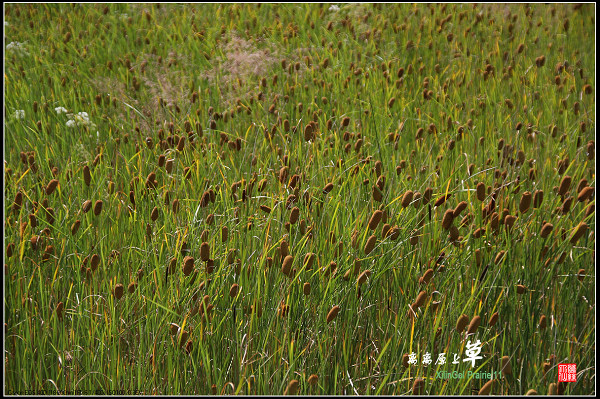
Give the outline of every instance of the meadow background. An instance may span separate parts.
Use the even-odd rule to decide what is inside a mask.
[[[5,4],[4,209],[5,215],[4,390],[137,390],[147,394],[464,394],[595,394],[595,5],[222,4]],[[468,342],[481,341],[481,361],[452,365],[453,353],[464,359]],[[558,363],[577,363],[577,383],[556,384]],[[495,372],[493,379],[441,379],[436,372]],[[446,365],[435,364],[441,352],[447,355]],[[407,364],[411,353],[417,354],[417,364]],[[433,364],[422,363],[428,352]]]

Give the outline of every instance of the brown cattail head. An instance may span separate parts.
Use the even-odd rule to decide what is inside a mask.
[[[364,251],[366,255],[370,254],[374,248],[376,243],[376,237],[375,235],[371,235],[368,239],[364,247]]]
[[[421,291],[417,297],[414,304],[413,305],[413,309],[419,308],[420,307],[424,305],[427,299],[427,295],[426,291]]]
[[[311,288],[310,283],[307,282],[303,284],[303,292],[306,296],[310,295]]]
[[[123,284],[117,284],[114,289],[114,295],[118,301],[123,295],[124,293],[124,288]]]
[[[497,312],[495,312],[490,318],[488,322],[489,327],[493,327],[497,322],[499,318],[499,313]]]
[[[408,190],[403,195],[401,204],[403,208],[405,208],[409,206],[414,196],[414,195],[413,191],[409,190]]]
[[[313,386],[317,384],[318,382],[318,376],[316,374],[312,374],[308,379],[308,383]]]
[[[458,318],[456,325],[456,328],[457,332],[462,333],[462,332],[469,322],[469,319],[467,315],[463,314]]]
[[[101,200],[97,200],[94,205],[94,212],[95,216],[97,216],[101,213],[103,204],[103,201]]]
[[[50,195],[54,192],[58,185],[59,181],[56,179],[52,179],[48,184],[45,191],[46,191],[46,195]]]
[[[413,384],[412,391],[413,395],[421,395],[425,385],[425,382],[423,378],[416,378]]]
[[[540,235],[543,238],[545,238],[549,236],[553,229],[553,225],[550,223],[545,223],[542,228]]]
[[[486,194],[486,188],[484,183],[483,182],[479,182],[476,187],[477,199],[483,202],[485,200]]]
[[[91,175],[89,167],[86,164],[83,169],[83,171],[84,181],[87,186],[90,186],[91,180]]]
[[[572,180],[571,176],[565,175],[561,181],[560,186],[559,184],[558,195],[563,196],[569,191]]]
[[[461,201],[456,207],[453,211],[453,218],[458,218],[460,214],[463,210],[467,208],[468,205],[466,201]]]
[[[452,224],[452,223],[454,219],[454,210],[452,209],[448,209],[444,214],[442,221],[442,228],[448,230]]]
[[[286,255],[282,263],[282,267],[281,269],[283,273],[284,274],[289,277],[292,277],[292,273],[293,256],[291,255]]]
[[[525,213],[529,210],[532,201],[532,197],[531,192],[527,191],[522,194],[519,205],[519,211],[524,214]]]
[[[580,222],[576,228],[574,233],[570,240],[571,244],[575,245],[580,238],[584,236],[588,229],[588,224],[582,221],[583,222]]]
[[[200,256],[201,260],[205,262],[209,260],[210,256],[210,247],[208,243],[207,242],[203,242],[201,245],[200,250]]]
[[[294,395],[298,392],[299,386],[299,381],[294,379],[295,380],[290,381],[286,388],[284,392],[284,395]]]
[[[294,207],[291,211],[290,216],[290,221],[289,219],[290,224],[294,224],[298,221],[300,213],[300,211],[298,207]]]
[[[577,277],[579,281],[583,281],[586,275],[586,270],[582,268],[578,271]]]
[[[333,183],[329,182],[331,183],[328,183],[324,186],[323,191],[324,194],[328,194],[334,187]]]
[[[542,315],[540,318],[539,322],[538,324],[540,329],[545,329],[547,326],[547,319],[545,315]]]
[[[90,267],[92,271],[96,271],[100,263],[100,258],[98,254],[94,254],[91,258],[90,263]]]
[[[428,284],[433,276],[434,272],[431,268],[427,270],[422,277],[421,280],[423,284]]]
[[[56,313],[59,320],[62,320],[63,316],[64,304],[63,302],[59,302],[57,306],[56,307]]]
[[[192,272],[194,268],[194,258],[190,256],[186,256],[183,261],[183,272],[185,276],[189,276]]]
[[[371,274],[371,271],[369,270],[365,270],[359,275],[357,279],[357,283],[359,286],[366,282],[366,281]]]
[[[489,395],[491,391],[492,386],[494,382],[494,380],[490,380],[482,386],[483,387],[479,390],[478,395]]]
[[[369,229],[374,230],[376,229],[378,225],[382,218],[383,213],[381,210],[377,210],[375,211],[374,211],[368,223],[368,225]]]
[[[230,288],[230,289],[229,293],[230,297],[234,298],[238,295],[239,291],[239,285],[237,284],[233,284]]]
[[[82,210],[85,214],[86,213],[91,209],[92,205],[92,201],[90,200],[86,200],[82,205]]]
[[[333,306],[331,310],[328,313],[326,318],[327,324],[328,324],[335,319],[340,310],[340,307],[336,305],[337,306]]]
[[[137,288],[137,283],[135,282],[131,282],[128,286],[128,292],[130,293],[134,293],[136,288]]]
[[[550,383],[548,389],[548,394],[546,395],[551,396],[558,395],[558,387],[557,383]]]
[[[503,356],[501,359],[501,370],[504,375],[512,375],[512,370],[509,356]]]
[[[591,198],[594,192],[594,188],[592,187],[589,186],[582,188],[579,192],[577,199],[579,202],[583,202]]]
[[[516,287],[517,293],[520,294],[524,294],[527,289],[527,287],[521,284],[518,284]]]
[[[475,315],[469,324],[467,331],[468,335],[469,334],[475,333],[481,322],[481,318],[479,315]]]

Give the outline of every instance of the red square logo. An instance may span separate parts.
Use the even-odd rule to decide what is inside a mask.
[[[576,377],[577,369],[576,364],[562,364],[562,363],[558,365],[558,382],[576,382]]]

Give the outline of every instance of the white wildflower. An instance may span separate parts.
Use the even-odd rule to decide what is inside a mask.
[[[72,128],[76,126],[76,122],[73,120],[69,120],[66,122],[66,126],[70,128]]]
[[[89,116],[87,112],[80,112],[75,115],[71,113],[68,113],[67,116],[70,120],[66,122],[67,127],[84,126],[88,127],[91,129],[95,129],[96,125],[90,121]]]
[[[66,108],[62,107],[56,107],[55,110],[57,114],[66,113],[68,112]]]
[[[6,50],[7,52],[11,52],[20,55],[28,55],[28,53],[25,47],[25,43],[15,42],[11,42],[6,46]]]
[[[24,119],[25,115],[25,114],[24,110],[16,110],[14,115],[16,119]]]
[[[336,5],[332,5],[331,7],[330,5],[329,11],[336,12],[340,10],[340,7]]]

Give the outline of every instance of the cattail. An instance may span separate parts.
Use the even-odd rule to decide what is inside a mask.
[[[539,328],[541,329],[545,329],[547,325],[547,319],[545,315],[543,315],[540,317],[539,324]]]
[[[123,284],[117,284],[114,289],[114,295],[118,301],[123,295],[124,293],[124,288]]]
[[[239,292],[239,285],[237,284],[233,284],[230,288],[230,289],[229,293],[230,297],[235,298]]]
[[[523,285],[519,284],[516,287],[517,293],[520,294],[524,294],[527,288]]]
[[[456,207],[453,211],[453,218],[457,218],[460,214],[468,205],[466,201],[461,201]]]
[[[467,331],[468,335],[469,334],[475,333],[481,322],[481,318],[478,314],[476,317],[475,315],[469,324]]]
[[[223,243],[228,241],[228,227],[226,226],[222,226],[221,231],[221,235],[222,241]]]
[[[370,270],[366,270],[360,274],[357,279],[357,283],[359,286],[365,283],[369,276],[371,275],[371,271]]]
[[[83,169],[83,171],[84,181],[87,186],[90,186],[91,180],[91,175],[89,167],[86,164]]]
[[[574,233],[570,241],[572,243],[571,244],[575,245],[578,240],[587,232],[588,227],[587,223],[584,222],[580,222],[576,228]]]
[[[137,288],[137,283],[133,282],[131,282],[128,286],[128,292],[130,293],[134,293],[136,288]]]
[[[582,282],[586,275],[586,273],[585,269],[581,268],[583,269],[579,269],[577,276],[578,280]]]
[[[501,359],[501,370],[504,375],[512,375],[512,370],[509,356],[503,356]]]
[[[158,208],[155,206],[152,211],[151,214],[151,219],[152,221],[156,221],[158,219],[159,213]]]
[[[92,271],[96,271],[100,263],[100,258],[98,254],[94,254],[91,259],[90,262],[90,266]]]
[[[409,190],[407,191],[406,191],[402,198],[402,200],[401,204],[403,208],[405,208],[409,206],[412,200],[414,195],[413,191]]]
[[[485,185],[483,182],[479,182],[476,187],[477,199],[481,201],[484,201],[486,196],[485,190],[486,191]]]
[[[205,262],[209,260],[210,256],[210,247],[208,243],[209,242],[204,242],[201,244],[200,251],[200,256],[201,260]]]
[[[82,205],[82,210],[85,214],[86,213],[91,209],[92,205],[92,201],[90,200],[86,200]]]
[[[299,386],[299,381],[294,379],[295,380],[290,381],[287,387],[284,392],[284,395],[294,395],[297,393]]]
[[[553,229],[553,225],[550,223],[545,223],[542,228],[540,235],[542,238],[546,238],[551,233]]]
[[[378,202],[381,202],[383,198],[383,194],[382,192],[377,185],[373,185],[372,188],[372,195],[374,200]]]
[[[63,302],[59,302],[57,306],[56,307],[56,313],[59,320],[62,320],[63,316],[64,304]]]
[[[303,292],[306,296],[310,295],[310,292],[311,288],[310,283],[307,282],[303,284]]]
[[[427,295],[426,291],[421,291],[417,297],[414,304],[413,309],[418,308],[424,305],[426,300],[427,300]]]
[[[102,209],[103,201],[101,200],[97,200],[94,205],[94,212],[95,216],[97,216],[101,213]]]
[[[447,194],[441,197],[435,202],[434,207],[438,207],[445,203],[447,200],[447,199],[451,197],[453,195],[450,193]]]
[[[448,230],[452,224],[454,217],[454,210],[452,209],[448,209],[444,214],[442,221],[442,228]]]
[[[469,323],[469,319],[467,315],[463,314],[458,318],[456,325],[456,329],[458,333],[462,333],[462,332],[464,329]]]
[[[299,217],[300,211],[298,207],[294,207],[291,211],[290,216],[290,221],[289,219],[290,224],[294,224],[298,221]]]
[[[311,270],[313,266],[313,263],[316,257],[316,254],[312,253],[307,253],[304,258],[304,259],[303,263],[306,269],[307,270]]]
[[[78,219],[72,224],[71,229],[71,234],[74,235],[76,234],[81,224],[81,221]]]
[[[580,190],[577,198],[578,202],[583,202],[591,198],[594,192],[594,188],[589,186],[585,187]]]
[[[558,395],[558,385],[555,383],[550,383],[548,389],[548,396],[553,395]]]
[[[529,389],[526,394],[526,396],[534,395],[538,395],[538,392],[534,389]]]
[[[489,395],[491,391],[491,390],[494,380],[490,380],[490,381],[483,385],[483,387],[479,390],[478,395]]]
[[[328,194],[334,188],[333,183],[329,182],[331,183],[326,184],[324,188],[323,187],[323,192],[324,194]]]
[[[423,389],[425,385],[425,382],[423,378],[416,378],[413,384],[412,391],[413,391],[413,395],[421,395]]]
[[[340,310],[340,307],[336,305],[337,306],[332,307],[332,308],[328,313],[326,318],[327,324],[328,324],[335,319]]]
[[[505,225],[507,229],[511,229],[514,225],[517,219],[517,217],[513,215],[506,215],[504,219],[504,225]]]
[[[48,184],[45,191],[46,191],[46,195],[50,195],[54,192],[58,185],[59,181],[56,179],[52,179]]]
[[[383,213],[381,210],[377,210],[375,211],[374,211],[368,223],[368,225],[369,229],[374,230],[376,229],[378,225],[382,218]]]
[[[499,313],[497,312],[495,312],[490,318],[488,322],[489,327],[493,327],[497,322],[499,318]]]
[[[376,243],[376,237],[375,235],[371,235],[368,239],[365,245],[364,249],[365,255],[369,255],[374,248]]]
[[[260,209],[266,213],[269,214],[271,212],[271,208],[265,205],[260,205]]]
[[[312,374],[308,379],[308,381],[309,385],[313,385],[313,386],[317,384],[318,382],[318,376],[316,374]]]
[[[308,124],[305,126],[304,133],[304,138],[307,142],[311,140],[314,140],[313,128],[312,124]]]
[[[543,201],[543,194],[544,194],[542,190],[537,190],[534,192],[533,199],[533,207],[536,209],[540,207]]]
[[[569,190],[572,180],[571,176],[565,175],[561,181],[560,185],[559,186],[558,193],[560,196],[564,196]]]
[[[286,255],[283,261],[281,270],[286,276],[291,277],[292,266],[293,262],[293,256],[290,255]]]
[[[183,261],[183,272],[185,276],[189,276],[192,272],[194,268],[194,258],[190,256],[186,256]]]
[[[531,192],[527,191],[522,194],[519,205],[519,211],[524,214],[525,213],[529,210],[530,204],[531,206],[532,197]]]

